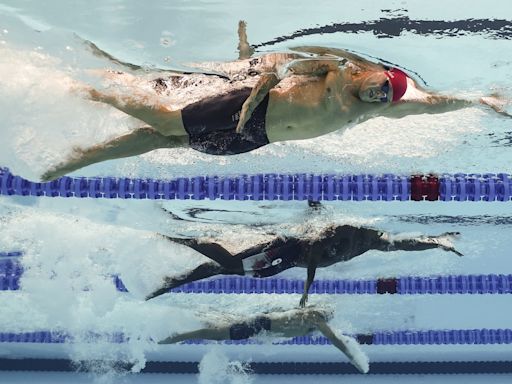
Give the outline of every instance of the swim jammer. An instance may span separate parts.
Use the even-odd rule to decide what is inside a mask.
[[[241,340],[246,339],[259,333],[264,330],[270,331],[271,323],[271,319],[265,316],[260,316],[249,322],[246,322],[234,324],[229,328],[230,340]]]
[[[269,98],[268,94],[253,112],[246,124],[248,135],[244,136],[236,133],[236,127],[238,123],[242,106],[251,93],[251,87],[246,87],[226,94],[202,100],[187,106],[182,111],[182,119],[184,127],[189,136],[189,143],[192,148],[198,151],[214,155],[232,155],[251,151],[269,143],[266,132],[265,119]]]
[[[287,269],[295,267],[303,252],[300,242],[295,239],[289,239],[285,244],[277,247],[273,247],[263,251],[263,252],[255,255],[245,256],[242,261],[246,275],[250,275],[257,278],[263,278],[275,275]]]

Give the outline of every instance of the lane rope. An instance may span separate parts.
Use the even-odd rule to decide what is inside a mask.
[[[384,278],[372,280],[315,280],[310,289],[310,293],[315,294],[397,294],[401,295],[424,294],[508,294],[512,293],[512,274],[483,274],[479,275],[453,275],[426,277],[408,276],[393,278]],[[222,294],[302,294],[304,281],[297,279],[269,278],[254,278],[238,277],[224,277],[194,282],[169,290],[168,292],[198,294],[203,293]],[[0,259],[0,291],[15,291],[20,289],[20,281],[24,269],[17,259],[6,259]],[[119,276],[113,276],[112,278],[117,290],[121,292],[129,292]],[[21,251],[2,252],[4,253],[22,255]]]
[[[512,329],[458,329],[436,330],[387,330],[374,332],[370,334],[361,334],[353,335],[360,344],[369,345],[479,345],[512,344]],[[100,334],[93,332],[84,332],[77,336],[58,331],[37,331],[35,332],[0,332],[0,343],[14,343],[61,344],[79,342],[91,343],[100,341],[121,344],[130,340],[121,332],[109,334]],[[312,336],[306,335],[273,342],[276,345],[331,345],[330,341],[323,336]],[[241,340],[224,340],[221,344],[235,345],[262,344],[256,339],[245,339]],[[182,344],[194,345],[211,343],[210,341],[197,339],[182,342]]]
[[[63,177],[51,182],[33,182],[12,174],[5,168],[0,168],[0,195],[94,198],[189,200],[257,200],[362,201],[439,201],[511,201],[512,180],[507,173],[465,174],[423,175],[401,176],[390,174],[378,175],[304,174],[274,174],[242,175],[233,177],[213,176],[180,177],[172,180],[137,179],[108,177],[90,178]]]
[[[507,359],[502,361],[441,361],[415,362],[371,362],[368,375],[432,374],[512,374],[512,361]],[[294,375],[331,375],[354,374],[360,375],[354,366],[348,363],[340,362],[249,362],[246,367],[255,374]],[[90,362],[85,364],[67,359],[11,359],[1,358],[0,363],[0,371],[32,371],[73,372],[94,371],[95,364]],[[199,362],[159,361],[148,361],[140,373],[194,374],[199,374]],[[119,371],[131,371],[132,365],[125,362],[112,362],[112,367]]]

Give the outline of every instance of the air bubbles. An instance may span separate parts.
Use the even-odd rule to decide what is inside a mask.
[[[156,67],[155,64],[148,62],[143,62],[141,66],[144,71],[149,73],[150,72],[154,71]]]
[[[163,59],[164,62],[166,63],[170,63],[172,60],[173,59],[169,56],[165,56]]]
[[[160,45],[167,48],[175,45],[176,44],[176,40],[174,39],[174,35],[172,32],[166,31],[162,31],[162,34],[160,38]]]

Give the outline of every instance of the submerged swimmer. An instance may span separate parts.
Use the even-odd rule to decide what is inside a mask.
[[[137,155],[156,149],[188,146],[199,151],[215,155],[230,155],[248,152],[272,142],[313,138],[377,116],[400,118],[412,114],[441,113],[473,105],[473,102],[435,94],[421,89],[412,78],[399,69],[372,62],[344,50],[319,47],[296,47],[285,53],[267,53],[254,58],[245,31],[245,22],[239,22],[239,60],[233,62],[204,64],[204,73],[188,73],[159,70],[156,75],[140,75],[141,67],[120,61],[89,43],[95,53],[123,67],[123,72],[102,71],[102,75],[112,83],[102,91],[84,86],[83,90],[91,100],[108,104],[144,122],[145,126],[110,141],[87,148],[75,148],[71,157],[42,175],[42,180],[51,180],[91,164],[107,160]],[[503,113],[492,97],[479,101]]]
[[[411,251],[419,251],[436,248],[453,252],[458,255],[463,256],[453,246],[450,240],[459,233],[446,233],[439,236],[423,236],[391,239],[390,234],[377,230],[347,225],[330,226],[313,239],[309,239],[293,237],[278,237],[271,241],[260,244],[233,255],[217,243],[202,243],[195,239],[166,238],[174,242],[185,245],[197,251],[212,260],[180,275],[165,277],[162,286],[146,297],[147,300],[163,294],[174,288],[187,283],[218,275],[244,275],[259,278],[263,278],[275,275],[289,268],[298,267],[307,268],[307,277],[304,287],[304,292],[300,301],[300,306],[304,307],[307,301],[309,289],[314,279],[317,267],[324,267],[350,260],[370,250],[378,250],[386,252],[398,250]]]
[[[279,337],[292,337],[303,336],[319,330],[334,346],[344,353],[353,365],[362,373],[367,373],[369,369],[368,359],[355,339],[344,335],[338,335],[331,329],[327,323],[333,316],[332,311],[322,308],[308,307],[308,308],[269,313],[247,318],[243,321],[225,324],[217,324],[195,331],[177,334],[160,341],[159,344],[170,344],[193,339],[222,340],[243,340],[264,332],[269,335]]]

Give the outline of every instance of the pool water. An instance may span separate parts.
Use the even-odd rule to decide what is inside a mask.
[[[297,306],[299,295],[254,295],[170,294],[148,303],[141,300],[164,275],[180,273],[205,259],[183,246],[172,245],[156,234],[195,236],[218,239],[229,249],[236,250],[269,238],[271,233],[299,235],[316,231],[331,223],[363,225],[401,234],[438,234],[448,231],[462,232],[455,244],[464,257],[437,250],[413,253],[372,251],[347,263],[317,270],[317,279],[374,279],[379,277],[511,273],[509,251],[512,210],[508,203],[464,202],[331,202],[315,213],[302,202],[139,201],[13,197],[0,196],[0,250],[23,250],[22,291],[0,291],[0,332],[24,332],[42,330],[65,330],[78,338],[76,343],[61,348],[0,344],[0,357],[65,356],[74,360],[124,360],[135,364],[135,371],[154,358],[203,360],[200,376],[172,378],[186,382],[270,382],[281,378],[236,373],[231,362],[252,358],[257,361],[340,361],[344,359],[334,347],[293,346],[285,349],[262,339],[264,346],[157,346],[151,341],[201,326],[201,320]],[[147,4],[134,1],[0,1],[0,166],[33,180],[67,156],[74,146],[94,144],[138,127],[140,123],[118,111],[85,100],[73,88],[74,81],[94,82],[87,70],[114,67],[84,48],[84,38],[121,60],[144,66],[149,71],[155,68],[185,69],[194,63],[237,59],[237,20],[246,20],[249,41],[262,53],[306,44],[350,49],[368,57],[401,65],[432,90],[473,100],[496,92],[505,100],[512,101],[512,5],[500,0],[483,2],[453,1],[438,8],[422,1],[392,1],[380,6],[371,1],[280,2],[200,1],[154,1]],[[143,155],[96,164],[75,172],[73,176],[147,177],[165,179],[180,176],[273,173],[454,173],[512,173],[510,149],[512,134],[512,120],[479,105],[446,114],[412,116],[397,120],[378,118],[316,139],[273,144],[247,154],[229,157],[208,156],[188,149],[157,150]],[[310,303],[335,306],[336,314],[332,326],[350,334],[381,330],[509,328],[511,298],[506,295],[387,296],[310,295]],[[510,345],[484,347],[362,347],[373,362],[467,356],[473,359],[511,359]],[[169,376],[124,376],[105,365],[97,367],[97,376],[73,375],[77,383],[97,380],[157,382],[169,380]],[[70,375],[1,373],[6,382],[69,380]],[[88,338],[88,330],[106,334],[122,330],[131,341],[121,346]],[[405,376],[350,377],[351,382],[405,382]],[[116,292],[111,275],[119,275],[131,293]],[[306,271],[292,268],[279,277],[303,279]],[[470,382],[479,378],[453,375],[445,380]],[[205,210],[192,221],[186,212],[199,207]],[[507,380],[506,376],[494,376],[484,380]]]

